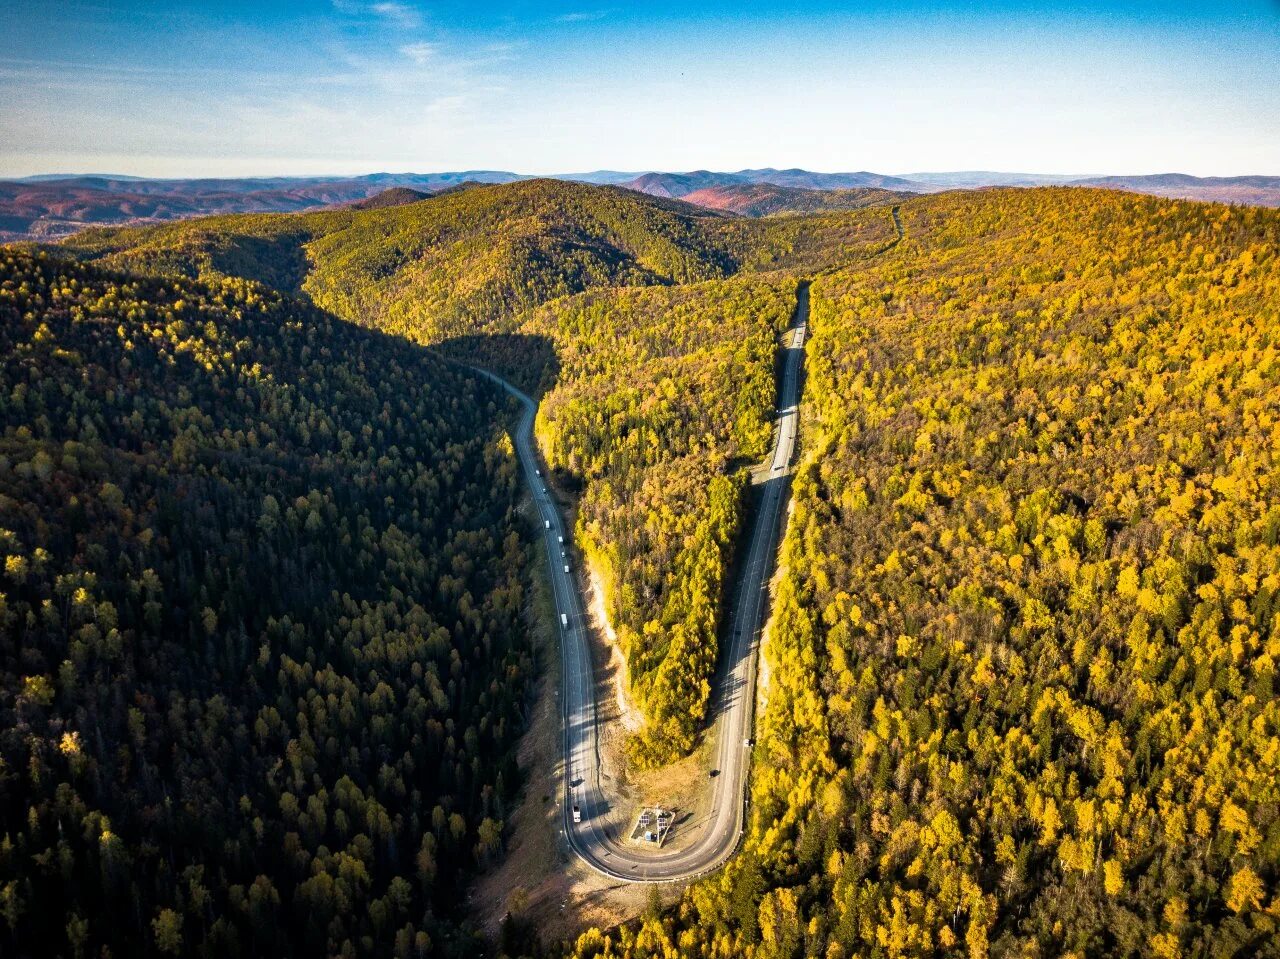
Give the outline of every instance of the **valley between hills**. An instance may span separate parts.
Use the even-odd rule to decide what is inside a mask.
[[[5,547],[0,725],[0,950],[5,954],[560,956],[1275,955],[1280,935],[1280,608],[1280,216],[1273,210],[1166,199],[1079,186],[905,194],[889,184],[822,200],[752,184],[721,210],[605,185],[531,179],[298,213],[241,213],[81,232],[58,244],[0,246],[0,531]],[[604,926],[548,914],[562,904],[513,894],[500,910],[466,899],[540,828],[549,870],[576,856],[617,880],[680,880],[641,906],[621,896]],[[705,763],[706,822],[653,853],[617,836],[630,814],[602,773],[657,777],[690,757]],[[612,766],[599,759],[594,624],[581,595],[591,582],[612,635],[636,729],[614,730]],[[559,690],[565,751],[552,796],[520,758],[540,682]]]

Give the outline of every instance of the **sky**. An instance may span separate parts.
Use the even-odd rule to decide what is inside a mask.
[[[316,175],[485,169],[537,173],[797,167],[823,171],[1001,170],[1064,174],[1134,174],[1176,171],[1202,175],[1280,174],[1280,0],[1031,3],[1020,0],[866,3],[787,0],[692,0],[521,2],[502,0],[197,0],[1,0],[0,5],[0,176],[85,172],[162,176]]]

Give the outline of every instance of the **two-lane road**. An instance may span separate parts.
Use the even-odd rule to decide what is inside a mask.
[[[808,285],[801,284],[794,319],[785,336],[775,443],[770,459],[756,473],[759,496],[751,537],[726,616],[722,656],[712,695],[711,715],[718,717],[708,734],[716,738],[711,810],[695,840],[675,849],[643,848],[616,834],[606,815],[612,800],[602,781],[594,679],[585,606],[568,547],[569,533],[540,470],[533,439],[536,405],[530,397],[494,375],[484,373],[520,400],[524,408],[514,437],[519,459],[532,491],[549,565],[561,639],[564,724],[563,826],[569,847],[594,869],[616,879],[635,882],[686,880],[718,867],[735,852],[744,828],[758,648],[768,609],[768,593],[789,486],[789,469],[797,433],[801,371],[808,315]],[[577,804],[583,820],[575,824],[571,811]]]

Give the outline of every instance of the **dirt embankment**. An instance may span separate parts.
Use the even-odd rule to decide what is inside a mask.
[[[607,655],[596,660],[604,662],[603,677],[611,690],[618,721],[622,723],[628,733],[638,732],[644,725],[643,714],[630,698],[628,669],[616,633],[608,617],[605,603],[603,581],[600,571],[592,564],[584,559],[584,564],[588,574],[588,611],[594,632],[604,640],[602,644]]]

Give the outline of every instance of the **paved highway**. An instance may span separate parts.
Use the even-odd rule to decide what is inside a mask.
[[[694,841],[665,849],[640,846],[617,834],[606,816],[612,801],[602,777],[594,678],[585,605],[567,545],[570,535],[547,487],[535,450],[533,434],[536,405],[530,397],[491,373],[483,373],[520,400],[524,408],[514,440],[537,510],[550,570],[561,640],[564,723],[563,826],[569,847],[592,868],[615,879],[636,882],[685,880],[717,868],[736,851],[744,826],[759,640],[768,610],[768,587],[774,565],[789,486],[789,468],[797,433],[800,378],[808,316],[808,286],[801,286],[793,322],[785,335],[775,445],[770,460],[757,471],[758,501],[751,537],[726,620],[721,662],[712,695],[711,714],[719,718],[708,734],[716,737],[711,810]],[[581,808],[582,822],[574,823],[571,811],[575,804]]]

